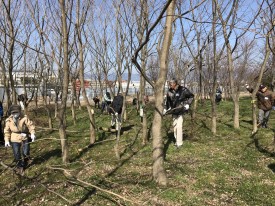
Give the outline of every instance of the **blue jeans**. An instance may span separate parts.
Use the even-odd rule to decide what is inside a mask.
[[[20,143],[16,142],[11,142],[11,147],[12,145],[13,152],[17,167],[25,167],[30,155],[30,148],[29,141],[27,140],[25,140]],[[21,157],[21,153],[22,151],[22,155]],[[22,158],[23,155],[23,160]]]

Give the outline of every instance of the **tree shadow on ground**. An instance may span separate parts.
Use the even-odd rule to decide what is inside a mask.
[[[253,121],[251,120],[242,120],[242,122],[252,125],[253,125]]]
[[[268,167],[274,174],[275,172],[275,163],[272,163],[268,165]]]
[[[163,153],[164,155],[164,160],[166,160],[166,156],[167,152],[168,149],[170,144],[172,143],[174,146],[175,142],[174,134],[173,132],[169,132],[168,130],[166,137],[167,135],[167,140],[165,144],[164,145]]]
[[[87,193],[75,203],[71,205],[79,206],[78,205],[84,204],[86,200],[90,198],[92,195],[96,194],[97,190],[96,188],[93,188],[85,186],[84,185],[79,183],[79,184],[75,182],[69,182],[84,188],[87,190]],[[131,149],[131,153],[127,158],[123,159],[121,159],[117,166],[115,168],[105,175],[106,178],[111,176],[126,163],[140,151],[145,147],[143,146],[138,149],[139,150],[134,151]],[[94,185],[102,187],[106,182],[104,178],[103,178],[95,184]],[[138,137],[138,133],[129,147],[131,148],[134,145]],[[109,197],[106,197],[106,199],[109,199]]]
[[[202,126],[200,126],[210,131],[212,130],[207,126],[205,121],[201,120],[201,122]]]
[[[91,144],[85,147],[79,152],[77,156],[76,156],[72,159],[70,160],[73,162],[77,160],[82,156],[85,154],[93,147],[104,142],[110,135],[106,135],[109,134],[114,134],[115,136],[116,132],[106,131],[102,131],[101,135],[100,133],[98,140],[94,143],[96,144]],[[134,125],[129,125],[125,127],[122,127],[121,130],[121,134],[122,136],[123,132],[125,132],[131,130]]]
[[[275,155],[274,151],[271,151],[264,147],[261,147],[263,146],[259,144],[259,140],[256,138],[255,137],[254,142],[255,146],[259,152],[260,152],[267,156],[271,157],[275,157]]]
[[[40,156],[35,156],[35,155],[33,156],[31,155],[33,159],[32,164],[40,164],[47,161],[54,156],[59,157],[61,157],[62,153],[61,149],[53,149],[55,150],[51,150],[41,154]]]
[[[125,126],[121,128],[121,135],[123,135],[123,133],[128,131],[132,129],[134,126],[135,125],[127,125],[129,126]]]
[[[264,147],[259,143],[259,139],[256,136],[257,132],[258,133],[258,129],[254,134],[252,134],[250,138],[253,140],[249,143],[248,143],[246,147],[248,147],[253,144],[254,144],[256,149],[260,152],[266,156],[271,157],[275,157],[275,153],[274,150],[270,150],[269,148],[265,147]],[[273,143],[275,147],[275,131],[273,128],[272,130],[274,134],[274,139]]]

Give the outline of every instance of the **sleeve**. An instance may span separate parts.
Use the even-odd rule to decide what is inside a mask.
[[[189,105],[193,102],[194,96],[193,92],[192,94],[191,91],[186,88],[183,88],[183,90],[179,99],[181,103],[182,102],[185,104],[189,104]]]
[[[272,92],[272,105],[275,106],[275,92]]]
[[[104,100],[107,101],[111,101],[111,98],[108,97],[106,93],[104,95]]]
[[[164,102],[165,108],[167,111],[171,106],[171,99],[169,95],[168,94],[167,92]]]
[[[4,132],[4,137],[6,142],[10,141],[11,135],[10,125],[10,121],[7,119],[5,123]]]
[[[254,90],[253,88],[248,88],[250,87],[246,88],[248,92],[252,93]]]
[[[0,117],[2,117],[4,113],[3,111],[3,107],[1,105],[0,108]]]
[[[29,130],[30,134],[35,134],[35,126],[33,122],[28,118],[26,117],[25,123]]]

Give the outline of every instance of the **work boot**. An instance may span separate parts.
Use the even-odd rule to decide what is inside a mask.
[[[268,128],[267,124],[263,124],[262,127],[263,128]]]
[[[31,165],[31,164],[33,161],[33,159],[29,157],[24,159],[24,164],[25,166],[24,167],[26,168]]]
[[[24,168],[22,167],[16,167],[15,169],[15,173],[22,176],[24,175]]]

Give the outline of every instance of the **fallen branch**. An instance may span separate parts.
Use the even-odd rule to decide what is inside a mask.
[[[97,189],[98,190],[112,195],[124,200],[125,201],[129,202],[135,205],[140,205],[140,203],[138,202],[133,201],[120,195],[108,190],[104,189],[101,188],[97,186],[86,182],[79,179],[80,178],[75,178],[75,180],[77,180],[79,182],[88,186],[90,186]],[[74,183],[76,182],[70,181],[68,182]]]
[[[59,129],[55,128],[49,128],[37,126],[35,127],[38,128],[42,130],[48,130],[59,131]],[[65,130],[67,131],[65,132],[70,132],[74,133],[81,132],[79,131]],[[80,131],[82,132],[86,132],[84,131]],[[89,130],[85,130],[87,131]]]
[[[67,198],[60,194],[50,189],[42,183],[37,183],[42,186],[48,191],[52,193],[53,193],[61,198],[67,202],[71,204],[73,204],[73,202],[67,199]],[[4,168],[14,172],[13,168],[7,165],[3,162],[1,161],[0,163]],[[29,177],[22,175],[21,175],[23,178],[30,179]]]
[[[98,190],[112,195],[124,200],[125,201],[129,202],[135,205],[140,205],[140,203],[135,202],[131,200],[120,195],[108,190],[104,189],[101,188],[97,186],[84,181],[72,175],[69,171],[69,170],[63,168],[59,168],[50,166],[48,166],[49,169],[58,170],[59,170],[63,171],[65,176],[72,179],[67,181],[74,184],[78,184],[76,183],[78,182],[72,181],[75,180],[87,186],[93,187],[94,188]]]

